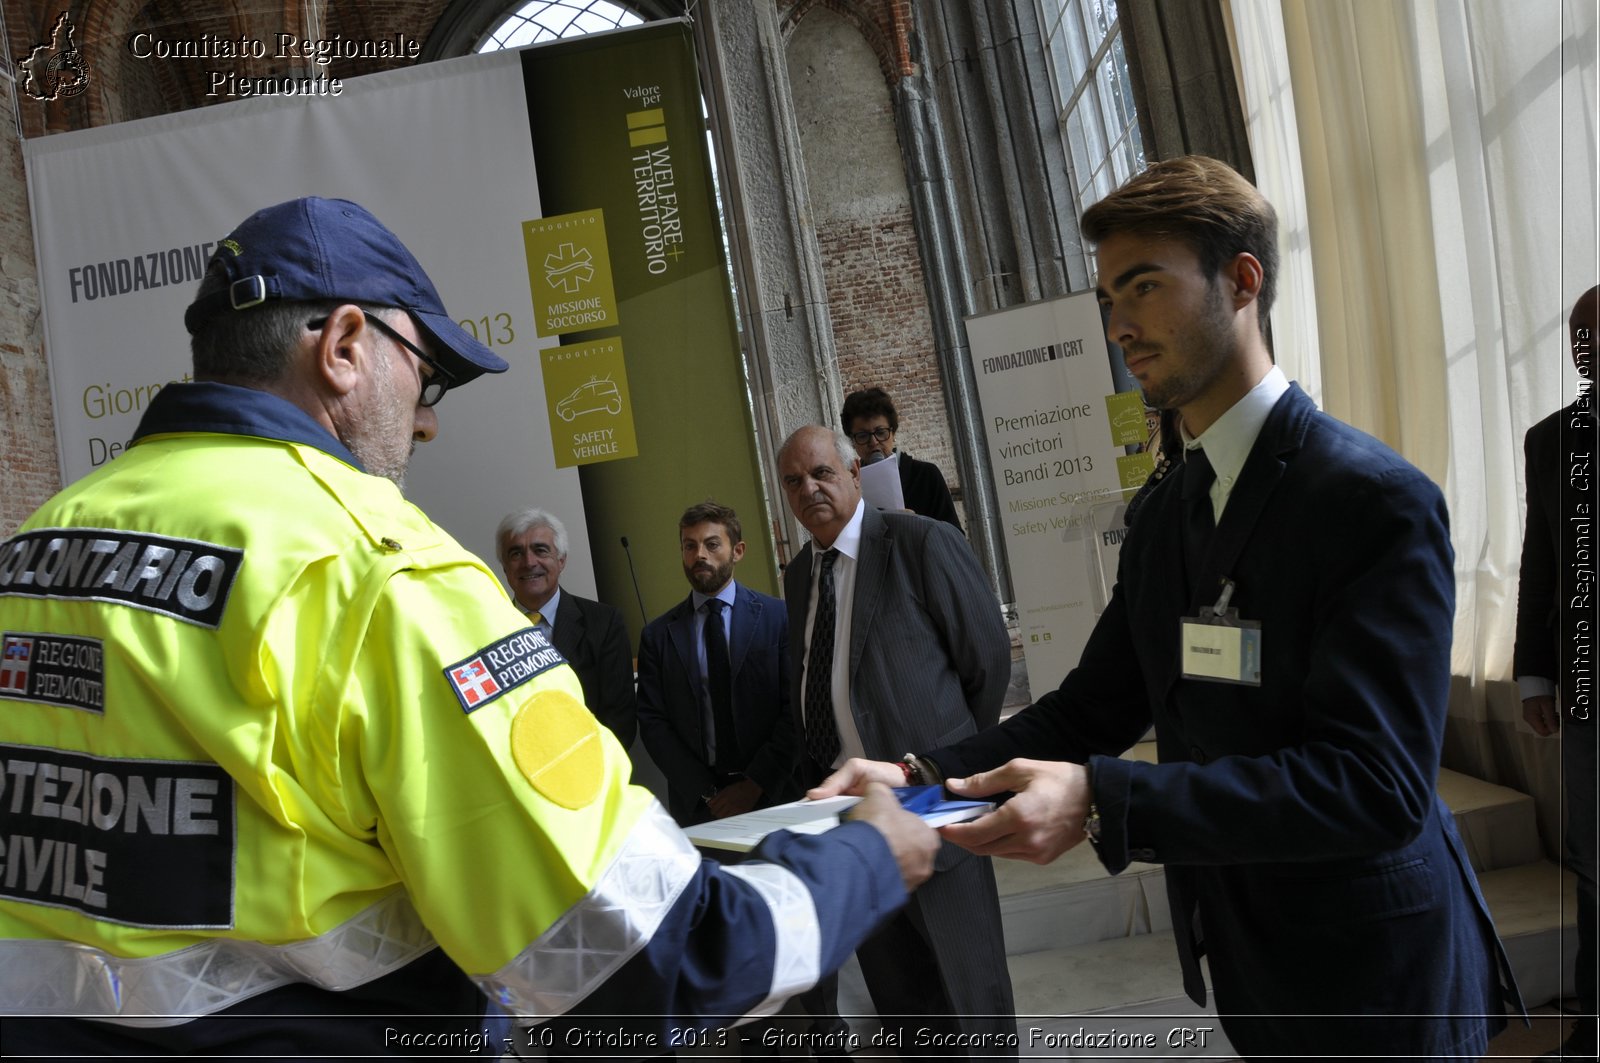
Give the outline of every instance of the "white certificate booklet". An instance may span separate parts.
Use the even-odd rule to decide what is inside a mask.
[[[817,801],[801,800],[685,828],[685,834],[699,847],[744,852],[753,849],[768,834],[780,829],[802,834],[820,834],[840,824],[843,813],[860,801],[860,797],[840,796]],[[945,798],[939,786],[894,788],[904,808],[916,813],[933,827],[975,819],[994,809],[993,802]]]

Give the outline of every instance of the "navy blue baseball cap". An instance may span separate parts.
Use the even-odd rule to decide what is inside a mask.
[[[446,312],[438,292],[416,258],[393,233],[366,209],[350,201],[307,197],[257,211],[220,242],[208,265],[208,275],[198,296],[185,312],[185,326],[192,336],[217,314],[243,309],[272,300],[305,301],[336,300],[405,310],[433,343],[434,352],[456,387],[486,372],[503,373],[509,365],[461,327]]]

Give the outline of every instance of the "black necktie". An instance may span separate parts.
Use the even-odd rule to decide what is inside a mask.
[[[707,684],[713,715],[715,755],[715,767],[718,773],[725,775],[742,770],[733,712],[731,674],[728,646],[722,620],[723,601],[712,598],[705,602],[705,618],[702,630],[707,671]]]
[[[805,674],[803,719],[807,751],[817,766],[825,770],[830,769],[841,748],[835,719],[832,692],[833,655],[836,608],[832,568],[838,556],[838,550],[830,549],[822,554],[818,580],[817,601]]]
[[[1183,535],[1185,564],[1191,588],[1197,588],[1202,564],[1214,526],[1213,505],[1210,496],[1210,487],[1215,478],[1215,472],[1202,447],[1185,450],[1182,489],[1185,511]],[[1199,593],[1204,594],[1204,589],[1200,588]]]

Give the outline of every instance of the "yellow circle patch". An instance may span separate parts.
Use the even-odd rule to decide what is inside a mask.
[[[545,798],[565,808],[577,810],[591,803],[599,793],[604,772],[602,747],[597,720],[579,701],[563,691],[547,690],[536,693],[518,713],[511,726],[511,742],[514,761],[532,786]]]

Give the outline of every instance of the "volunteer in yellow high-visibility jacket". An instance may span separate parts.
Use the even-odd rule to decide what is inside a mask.
[[[362,1053],[469,1044],[484,997],[560,1032],[555,1047],[596,1046],[654,1056],[688,1031],[775,1004],[837,965],[930,871],[936,836],[881,793],[861,820],[816,838],[774,837],[751,862],[725,868],[703,860],[646,791],[628,786],[629,758],[583,706],[576,676],[502,593],[492,573],[399,493],[413,443],[434,437],[443,392],[507,365],[453,322],[414,256],[357,204],[305,198],[257,212],[221,243],[187,316],[198,382],[161,389],[126,454],[55,496],[0,548],[0,1009],[0,1047],[7,1052]],[[587,1015],[644,1015],[625,1028]]]

